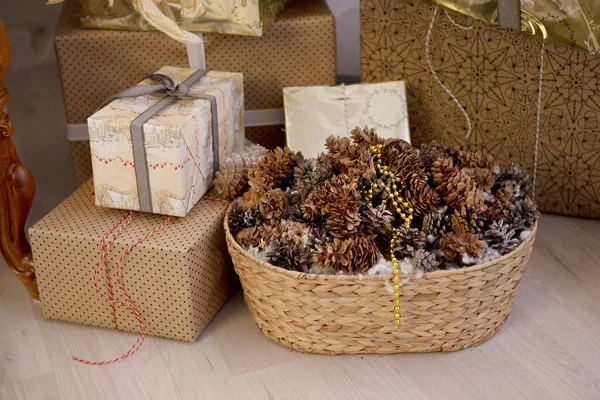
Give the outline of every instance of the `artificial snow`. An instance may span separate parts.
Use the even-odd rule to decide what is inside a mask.
[[[391,274],[393,270],[393,266],[391,262],[386,259],[382,256],[380,256],[376,264],[372,267],[365,273],[368,275],[382,275]]]
[[[525,241],[526,239],[530,237],[531,233],[531,230],[523,230],[520,234],[520,239],[521,241]]]

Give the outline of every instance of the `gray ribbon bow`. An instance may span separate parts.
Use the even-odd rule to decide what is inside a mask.
[[[180,98],[196,98],[209,100],[211,104],[213,147],[214,158],[213,179],[219,165],[219,152],[217,104],[215,96],[201,93],[189,94],[189,88],[208,72],[204,70],[198,70],[180,84],[175,85],[171,78],[162,74],[153,74],[148,77],[158,84],[154,85],[139,85],[131,87],[105,100],[99,109],[117,99],[127,97],[137,97],[153,93],[163,93],[167,95],[133,120],[130,126],[134,164],[135,170],[140,211],[147,212],[152,212],[152,199],[151,194],[143,125],[165,108]]]

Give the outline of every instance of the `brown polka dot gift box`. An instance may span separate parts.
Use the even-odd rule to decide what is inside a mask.
[[[242,72],[244,79],[244,98],[246,137],[253,142],[272,148],[285,144],[282,88],[290,86],[332,85],[336,83],[336,54],[335,19],[324,0],[302,0],[291,3],[261,37],[226,35],[207,33],[203,35],[207,70]],[[163,66],[190,67],[186,44],[178,42],[158,31],[131,31],[81,28],[80,19],[83,11],[77,0],[67,0],[64,5],[55,35],[55,46],[65,105],[67,128],[77,182],[82,183],[92,175],[86,121],[106,98],[136,84]]]
[[[485,150],[502,162],[517,162],[530,173],[535,183],[535,200],[540,211],[600,219],[600,56],[584,49],[556,43],[550,35],[544,42],[540,31],[534,36],[525,32],[500,28],[421,0],[361,0],[361,80],[365,82],[406,81],[408,108],[412,143],[416,145],[436,139],[444,142]]]
[[[204,328],[237,287],[237,279],[228,254],[223,227],[223,220],[228,204],[204,197],[185,218],[178,218],[98,207],[94,205],[93,186],[88,182],[33,226],[29,229],[43,314],[46,318],[139,333],[188,341],[196,340]]]

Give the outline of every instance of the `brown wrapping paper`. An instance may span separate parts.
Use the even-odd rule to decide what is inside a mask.
[[[458,24],[473,27],[467,30],[459,28],[442,13],[438,12],[430,38],[431,63],[439,77],[465,109],[472,123],[472,134],[466,139],[467,123],[460,109],[436,81],[428,66],[425,50],[425,37],[436,7],[422,1],[395,0],[388,2],[361,0],[361,80],[365,82],[404,80],[407,84],[409,118],[413,143],[417,144],[434,139],[440,139],[447,143],[486,149],[502,162],[515,161],[533,174],[536,136],[541,39],[524,33],[497,28],[454,12],[447,11]],[[541,211],[600,219],[600,90],[597,79],[600,74],[600,57],[579,49],[546,42],[545,47],[538,165],[536,187],[536,201]]]
[[[294,2],[283,11],[277,20],[262,37],[209,34],[204,34],[207,69],[244,73],[245,110],[278,109],[283,108],[282,88],[290,86],[333,85],[336,81],[336,53],[335,20],[324,0],[304,0]],[[138,82],[164,65],[185,67],[189,65],[185,46],[156,31],[121,31],[82,29],[79,24],[80,6],[76,1],[70,0],[65,3],[55,35],[55,44],[62,85],[68,124],[83,124],[105,98]],[[281,143],[285,140],[280,126],[247,129],[246,138],[269,147]],[[75,167],[85,162],[76,158],[82,151],[73,154]],[[267,131],[278,136],[265,135]]]
[[[196,340],[206,325],[235,290],[237,281],[226,246],[223,228],[223,220],[227,206],[223,203],[202,199],[185,218],[172,218],[163,229],[136,247],[126,257],[121,269],[122,281],[129,295],[141,313],[149,335],[192,341]],[[105,232],[123,216],[123,211],[94,206],[92,184],[86,183],[29,230],[36,267],[36,273],[43,314],[47,318],[113,329],[112,308],[95,290],[92,284],[93,271],[100,254],[100,241]],[[120,293],[114,275],[116,262],[127,247],[162,223],[166,217],[143,213],[134,213],[131,223],[118,238],[109,254],[110,273],[113,278],[113,292]],[[116,316],[119,330],[138,332],[138,324],[130,313],[122,308],[116,308]],[[103,270],[97,276],[100,290],[106,292]],[[119,293],[114,299],[124,300]]]

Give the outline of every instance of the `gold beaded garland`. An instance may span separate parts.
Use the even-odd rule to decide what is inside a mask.
[[[375,165],[378,173],[389,178],[389,186],[381,182],[369,182],[363,186],[363,195],[369,206],[372,207],[372,201],[374,193],[374,189],[380,188],[388,194],[384,201],[388,203],[395,213],[402,219],[405,226],[410,227],[414,211],[410,204],[400,194],[403,186],[400,179],[391,171],[389,166],[383,165],[382,158],[382,154],[383,144],[376,144],[369,147],[374,159]],[[400,291],[399,264],[394,253],[395,242],[402,237],[402,233],[395,227],[393,236],[390,242],[390,260],[393,266],[393,286],[394,320],[394,325],[400,325]]]

